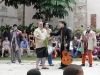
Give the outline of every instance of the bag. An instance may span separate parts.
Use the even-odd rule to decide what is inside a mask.
[[[52,46],[48,46],[48,53],[49,55],[52,54],[53,50],[54,50]]]
[[[82,52],[82,48],[78,48],[78,51],[81,52]]]

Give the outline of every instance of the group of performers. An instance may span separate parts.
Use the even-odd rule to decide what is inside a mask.
[[[36,52],[37,56],[36,61],[36,69],[39,70],[39,66],[40,58],[42,58],[41,63],[42,61],[42,69],[49,69],[49,68],[45,66],[45,62],[47,57],[48,57],[47,49],[44,42],[47,37],[50,41],[52,38],[52,36],[56,36],[60,35],[60,39],[61,49],[60,47],[61,51],[60,49],[61,56],[61,60],[62,60],[63,59],[63,55],[62,52],[65,51],[65,57],[67,58],[68,56],[67,57],[66,53],[71,51],[69,50],[70,44],[70,42],[72,38],[72,34],[71,30],[67,27],[67,23],[63,20],[60,20],[59,22],[59,26],[60,28],[58,32],[56,33],[51,32],[51,30],[49,29],[43,28],[43,22],[38,22],[38,27],[34,32],[35,41],[36,45]],[[96,47],[97,43],[96,36],[94,31],[92,31],[90,26],[87,26],[86,30],[83,32],[81,40],[82,52],[82,62],[81,66],[85,66],[86,53],[88,55],[89,61],[89,67],[92,67],[92,52]],[[21,30],[20,32],[17,28],[17,26],[15,23],[13,26],[13,30],[11,32],[11,45],[12,49],[11,50],[11,62],[14,63],[15,63],[15,54],[18,58],[18,62],[21,63],[21,57],[19,47],[20,47],[21,35]],[[57,69],[62,69],[69,65],[70,64],[72,63],[70,62],[69,64],[65,65],[67,64],[65,64],[61,61],[61,62],[61,66]],[[69,56],[71,58],[63,61],[67,62],[71,59],[71,62],[72,61],[71,57]]]

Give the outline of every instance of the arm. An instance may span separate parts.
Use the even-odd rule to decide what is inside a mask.
[[[72,31],[67,28],[66,33],[67,36],[66,43],[69,45],[72,38],[71,34],[73,34],[70,32]]]
[[[95,32],[93,32],[93,36],[94,46],[95,48],[97,45],[97,41],[96,37]]]
[[[38,32],[37,32],[35,29],[34,34],[35,39],[40,40],[42,40],[39,36]]]
[[[61,29],[56,33],[50,33],[50,36],[56,36],[60,35],[61,31]]]

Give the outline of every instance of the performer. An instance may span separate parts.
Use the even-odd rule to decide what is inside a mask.
[[[45,22],[43,24],[44,30],[45,28],[48,32],[49,31],[50,34],[52,31],[49,27],[49,23]],[[52,54],[48,55],[48,63],[50,66],[54,66],[54,64],[52,62]],[[40,66],[42,66],[42,57],[40,60]],[[50,45],[51,44],[51,40],[49,40]]]
[[[87,26],[87,30],[83,32],[82,43],[82,49],[83,47],[82,52],[82,62],[81,66],[85,66],[86,53],[87,53],[89,60],[89,67],[92,67],[92,51],[96,48],[97,42],[95,32],[91,30],[90,26]]]
[[[64,20],[61,20],[59,21],[60,30],[57,33],[51,33],[51,36],[55,35],[54,36],[58,36],[58,35],[61,35],[61,59],[62,59],[62,53],[64,49],[64,45],[69,52],[70,40],[71,40],[71,32],[69,28],[67,28],[66,23]],[[62,69],[65,68],[67,65],[65,65],[61,62],[61,66],[58,69]],[[65,43],[64,40],[65,40]],[[66,40],[65,39],[66,39]]]
[[[46,46],[44,42],[45,42],[46,38],[50,36],[49,33],[50,32],[45,31],[47,30],[43,28],[43,22],[38,22],[38,27],[34,32],[35,41],[36,45],[36,52],[37,56],[36,61],[36,69],[39,70],[39,62],[41,57],[42,59],[42,69],[50,69],[45,66],[46,57],[48,57],[47,51],[46,50]]]
[[[22,35],[21,30],[20,32],[17,28],[17,25],[15,23],[13,26],[13,29],[10,33],[11,39],[10,37],[11,45],[11,62],[14,63],[15,63],[15,56],[17,56],[19,64],[20,62],[21,64],[21,60],[20,47],[20,43],[22,40]]]

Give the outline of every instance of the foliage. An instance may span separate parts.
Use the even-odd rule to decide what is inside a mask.
[[[68,9],[72,11],[72,6],[71,8],[70,3],[75,4],[76,4],[75,0],[5,0],[5,5],[8,6],[15,6],[13,7],[18,8],[18,5],[25,4],[23,5],[29,6],[34,5],[34,8],[37,10],[34,16],[32,17],[35,19],[41,19],[46,21],[50,21],[50,18],[56,17],[59,18],[64,18],[64,16],[68,15],[68,10],[65,9]]]
[[[29,34],[30,34],[31,30],[33,33],[34,31],[37,27],[33,25],[35,24],[32,23],[30,24],[29,25],[24,27],[21,25],[18,26],[18,29],[22,31],[25,30],[26,30],[26,33]]]
[[[5,27],[3,24],[0,28],[0,33],[2,34],[4,31],[6,27],[9,31],[13,28],[11,26],[6,24]]]
[[[58,25],[54,27],[54,26],[51,25],[49,26],[53,33],[54,32],[55,32],[59,30]]]

